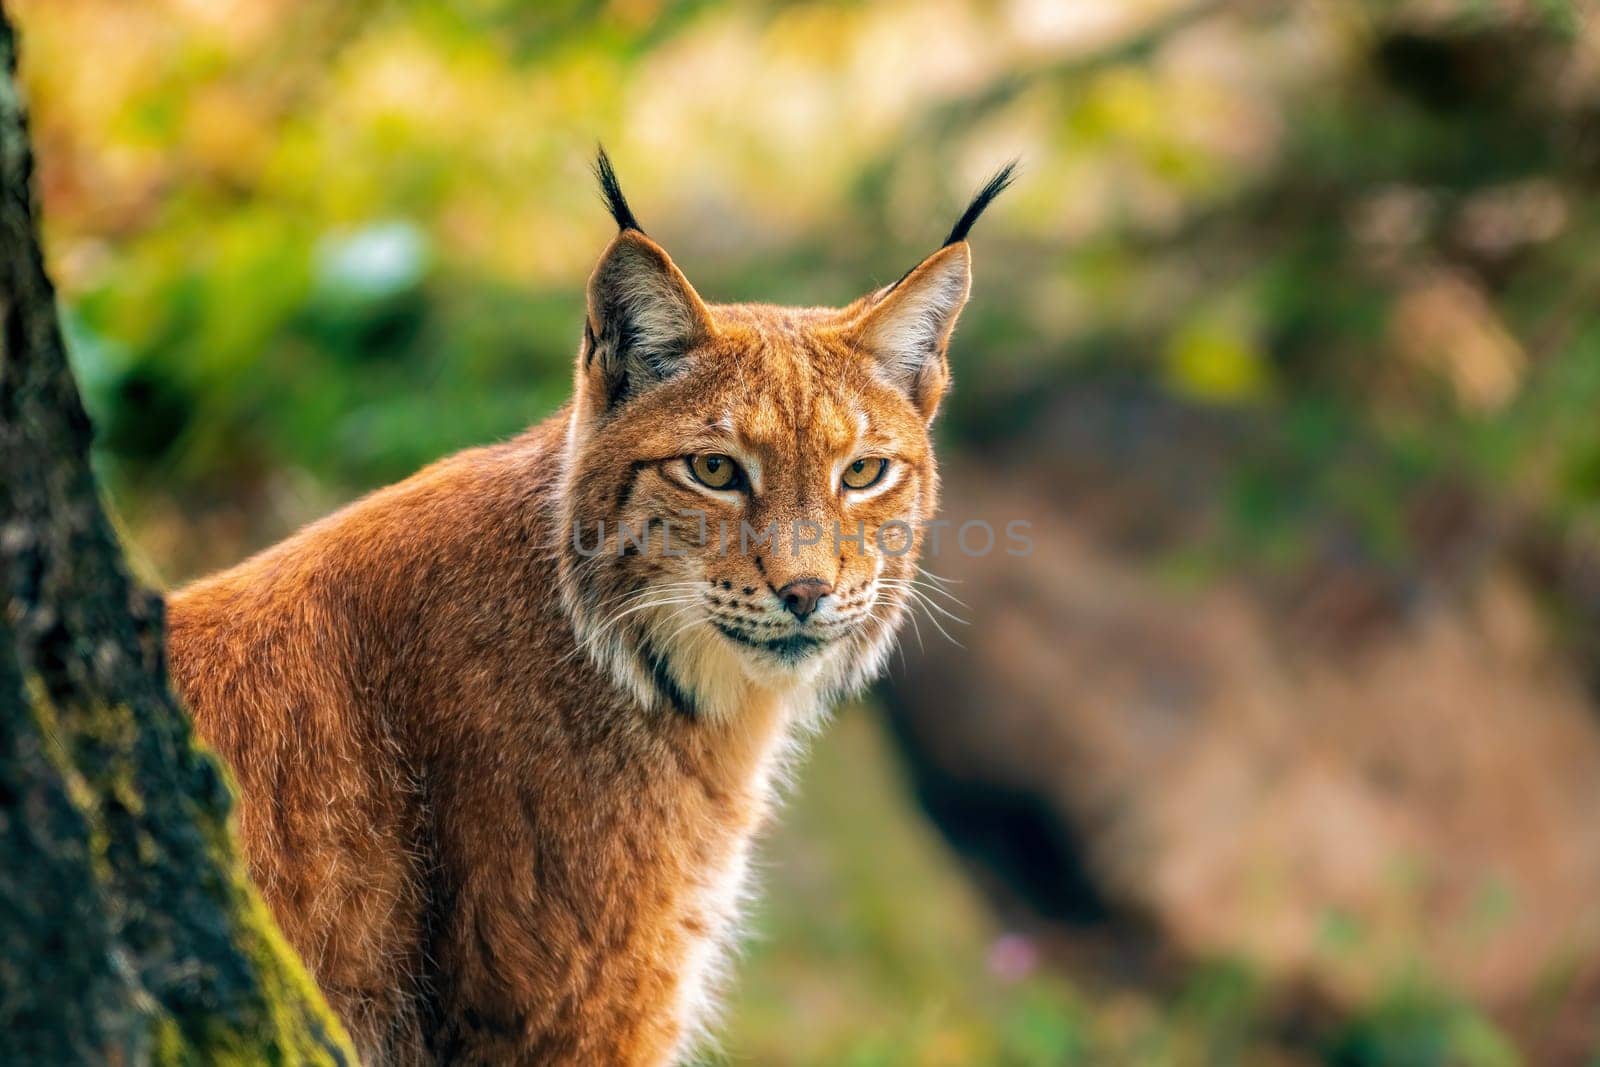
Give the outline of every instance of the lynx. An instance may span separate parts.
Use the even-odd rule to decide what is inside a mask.
[[[706,1034],[737,926],[749,852],[788,758],[823,709],[879,672],[907,609],[922,524],[937,508],[937,475],[928,432],[948,383],[947,346],[970,287],[969,228],[1012,178],[1009,165],[978,192],[942,247],[896,282],[839,309],[707,304],[634,217],[603,150],[595,170],[618,231],[592,272],[570,403],[517,439],[451,456],[320,521],[242,564],[171,595],[169,653],[175,679],[202,736],[229,764],[239,797],[238,828],[254,879],[368,1063],[666,1064],[682,1061]]]

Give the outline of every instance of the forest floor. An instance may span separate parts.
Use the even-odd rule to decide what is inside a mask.
[[[1260,1032],[1258,1005],[1248,976],[1227,966],[1200,967],[1181,989],[1165,994],[1130,991],[1088,993],[1040,963],[1040,949],[1023,932],[1003,930],[957,859],[916,807],[882,720],[870,705],[845,707],[815,742],[776,825],[762,846],[748,942],[728,999],[721,1054],[707,1058],[707,1064],[838,1065],[845,1067],[967,1067],[978,1063],[1022,1067],[1112,1063],[1140,1067],[1204,1065],[1283,1065],[1302,1062]]]

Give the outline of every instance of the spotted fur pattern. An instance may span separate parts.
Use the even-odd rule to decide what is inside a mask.
[[[202,736],[226,758],[238,789],[240,837],[268,903],[371,1063],[661,1064],[681,1061],[706,1035],[737,927],[752,843],[800,739],[828,704],[878,673],[905,611],[917,552],[882,552],[870,532],[891,518],[915,525],[936,510],[938,480],[927,431],[947,382],[945,350],[969,282],[965,241],[941,249],[895,285],[838,310],[705,305],[664,251],[632,224],[617,235],[595,270],[571,403],[510,443],[464,452],[365,498],[258,556],[170,597],[170,659]],[[690,477],[685,455],[733,456],[749,479],[740,491],[712,491]],[[790,529],[799,521],[827,531],[815,544],[739,544],[740,527]],[[887,474],[868,491],[844,490],[840,471],[863,454],[889,459]],[[804,620],[786,607],[779,591],[802,577],[831,587]],[[834,543],[834,524],[867,537]]]

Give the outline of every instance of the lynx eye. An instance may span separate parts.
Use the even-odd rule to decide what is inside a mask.
[[[729,456],[721,454],[699,454],[687,457],[686,461],[691,476],[702,485],[715,490],[726,490],[738,488],[742,483],[742,473],[736,462]]]
[[[842,482],[846,488],[857,490],[868,488],[880,480],[888,467],[888,461],[880,457],[863,457],[846,466],[842,475]]]

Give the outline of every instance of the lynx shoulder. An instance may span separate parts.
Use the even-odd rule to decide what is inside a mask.
[[[907,609],[921,523],[935,513],[938,481],[928,431],[949,382],[947,346],[971,282],[967,229],[1011,177],[1007,167],[978,194],[944,245],[897,281],[839,309],[707,304],[635,219],[602,152],[596,171],[618,229],[590,278],[570,403],[514,441],[452,456],[313,525],[272,549],[170,596],[170,663],[201,734],[229,763],[239,794],[239,828],[252,870],[279,922],[352,1032],[367,1063],[677,1063],[706,1032],[737,924],[748,853],[799,727],[879,672]],[[886,550],[879,532],[892,526],[906,540]]]

